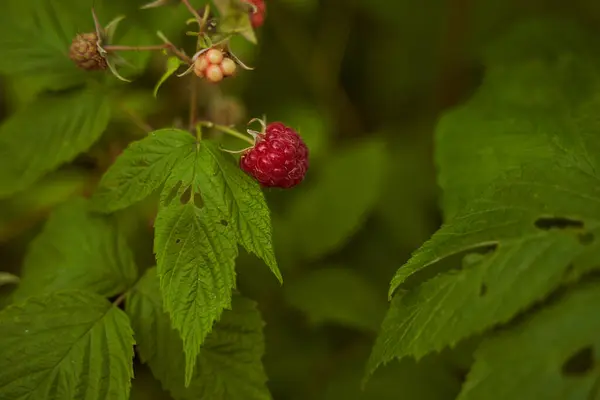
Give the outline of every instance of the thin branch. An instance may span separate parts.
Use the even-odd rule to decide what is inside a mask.
[[[124,292],[113,302],[113,306],[118,307],[125,299],[128,293],[129,292]]]
[[[161,50],[168,49],[172,47],[170,44],[165,43],[160,45],[142,46],[138,46],[116,45],[107,45],[103,47],[106,51],[146,51]]]
[[[187,7],[191,14],[195,17],[198,22],[199,25],[202,26],[202,23],[203,19],[194,8],[190,3],[189,0],[181,0],[183,4]]]
[[[158,31],[157,34],[161,40],[163,40],[168,47],[167,48],[171,51],[181,60],[190,65],[193,63],[191,58],[187,56],[184,52],[180,50],[171,42],[168,39],[162,32]]]

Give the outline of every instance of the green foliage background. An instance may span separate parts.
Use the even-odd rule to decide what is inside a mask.
[[[273,399],[416,399],[600,399],[600,93],[600,3],[593,0],[478,0],[267,0],[267,24],[257,32],[257,47],[238,37],[232,44],[239,57],[256,68],[218,86],[199,86],[199,117],[239,125],[262,114],[296,128],[310,148],[311,166],[304,184],[290,191],[264,190],[271,213],[276,264],[251,235],[238,237],[237,292],[215,303],[235,305],[208,337],[196,363],[206,375],[194,374],[190,388],[166,383],[187,374],[181,340],[168,325],[162,305],[153,252],[154,225],[160,196],[99,192],[113,214],[107,217],[85,215],[86,200],[123,148],[147,135],[134,120],[140,118],[155,128],[180,128],[187,119],[188,79],[168,78],[154,99],[153,92],[167,65],[165,56],[128,53],[133,67],[123,71],[135,81],[126,85],[107,75],[105,85],[77,87],[89,78],[65,59],[72,32],[92,30],[91,2],[70,0],[30,2],[4,0],[0,33],[0,270],[21,277],[20,285],[0,274],[1,307],[45,292],[85,324],[103,321],[103,329],[128,332],[127,315],[137,336],[131,399],[197,398],[198,393],[222,393],[225,399],[262,399],[265,379]],[[118,42],[138,45],[158,43],[153,32],[160,28],[173,42],[193,48],[193,40],[185,36],[186,9],[181,6],[139,11],[142,1],[95,1],[102,21],[126,13]],[[25,321],[0,325],[0,354],[20,366],[0,378],[14,382],[21,370],[35,370],[37,361],[19,347]],[[47,304],[32,303],[24,308],[8,308],[5,315],[25,315],[37,324],[77,337],[79,332],[58,325]],[[143,277],[126,299],[125,311],[97,307],[97,296],[113,299],[136,282],[138,274]],[[97,324],[88,330],[92,358],[131,340],[131,335],[116,341],[95,341]],[[168,209],[157,218],[172,221],[180,213],[196,218],[192,204],[184,210]],[[246,181],[227,182],[232,195],[243,203]],[[159,259],[183,263],[178,256],[158,252]],[[238,141],[217,137],[229,148],[242,147]],[[215,259],[236,249],[212,248]],[[264,371],[259,364],[264,320]],[[124,398],[110,385],[106,398]],[[68,282],[57,270],[73,271]],[[81,311],[86,303],[94,305],[94,313]],[[55,290],[73,290],[69,298]],[[278,263],[284,285],[276,279]],[[90,273],[76,274],[83,264]],[[73,361],[86,353],[78,348]],[[235,369],[246,364],[252,373]],[[14,385],[12,396],[22,395]]]

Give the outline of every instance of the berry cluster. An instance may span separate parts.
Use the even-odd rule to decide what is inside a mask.
[[[181,77],[191,73],[212,83],[219,83],[225,78],[234,76],[238,67],[247,70],[252,69],[239,60],[230,48],[229,35],[215,43],[208,33],[215,34],[217,25],[215,20],[201,17],[198,11],[191,9],[201,29],[193,34],[198,34],[197,53],[191,58],[167,39],[162,33],[157,32],[164,43],[162,45],[138,46],[111,45],[116,26],[122,17],[116,18],[104,27],[99,24],[96,14],[92,11],[96,31],[75,36],[69,51],[69,56],[79,68],[91,71],[109,69],[118,78],[127,82],[116,70],[115,66],[126,61],[115,52],[130,50],[166,50],[174,54],[182,63],[188,66],[185,72],[176,76]],[[279,122],[269,124],[259,119],[252,119],[260,122],[262,126],[261,132],[247,131],[254,137],[254,141],[246,138],[253,146],[243,151],[239,163],[241,169],[251,176],[264,187],[292,188],[303,181],[309,166],[309,154],[307,146],[295,130]],[[209,110],[212,120],[223,120],[219,124],[209,123],[204,126],[210,126],[239,138],[240,134],[230,128],[241,116],[238,108],[215,103]],[[248,12],[253,29],[263,26],[266,14],[265,0],[236,0],[242,6],[241,13]],[[141,8],[152,8],[166,5],[170,0],[155,0]],[[195,108],[191,107],[190,126],[196,121]],[[210,12],[207,5],[206,11],[210,17]],[[189,9],[190,5],[185,2]]]
[[[240,168],[255,179],[264,187],[290,188],[302,182],[309,167],[308,148],[296,131],[279,122],[275,122],[268,125],[263,133],[257,134],[255,145],[243,153],[240,159]]]
[[[194,61],[193,69],[195,74],[199,77],[204,78],[213,83],[217,83],[221,81],[226,77],[234,75],[237,67],[235,61],[226,55],[222,50],[216,48],[212,48],[207,51],[198,55],[198,56]]]

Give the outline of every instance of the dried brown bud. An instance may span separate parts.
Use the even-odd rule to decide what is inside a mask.
[[[75,63],[78,67],[89,71],[104,70],[108,68],[107,60],[99,53],[97,45],[98,39],[96,32],[79,34],[74,38],[69,51],[69,56]]]

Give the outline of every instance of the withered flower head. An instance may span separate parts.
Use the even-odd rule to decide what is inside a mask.
[[[70,49],[69,54],[70,59],[74,61],[79,68],[90,71],[104,70],[108,68],[107,60],[103,57],[98,49],[98,35],[94,32],[79,34],[73,39]]]

